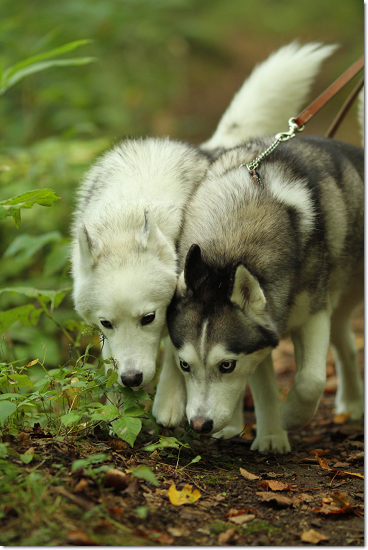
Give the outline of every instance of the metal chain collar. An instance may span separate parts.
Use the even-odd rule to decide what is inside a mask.
[[[296,132],[300,132],[304,129],[304,125],[300,127],[295,121],[294,116],[288,120],[289,126],[289,131],[276,134],[275,137],[275,141],[264,151],[261,154],[248,164],[240,164],[240,167],[245,166],[248,170],[256,185],[262,187],[260,177],[257,171],[260,162],[273,151],[274,151],[281,141],[282,142],[287,141],[296,136]]]

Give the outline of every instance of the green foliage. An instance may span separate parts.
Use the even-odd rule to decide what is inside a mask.
[[[8,89],[27,76],[42,71],[58,66],[73,66],[87,64],[96,60],[93,58],[81,58],[44,61],[46,60],[72,51],[80,46],[87,44],[91,40],[80,40],[65,45],[47,52],[26,59],[1,72],[0,85],[0,95],[4,94]]]
[[[51,206],[54,202],[60,198],[60,197],[55,196],[54,192],[48,189],[44,189],[40,190],[36,190],[30,191],[24,194],[1,201],[0,202],[0,221],[4,219],[8,216],[12,216],[19,230],[21,219],[20,210],[23,208],[31,208],[35,204],[39,204],[45,206]]]

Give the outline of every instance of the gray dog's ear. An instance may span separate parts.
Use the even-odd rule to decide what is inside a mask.
[[[196,291],[208,276],[209,274],[209,269],[207,265],[202,258],[200,246],[197,244],[192,244],[187,254],[185,263],[184,276],[185,283],[188,288],[192,290]]]
[[[81,262],[84,267],[90,267],[97,262],[102,250],[102,242],[97,238],[92,238],[84,224],[80,224],[78,228],[78,241],[81,259]]]
[[[243,310],[247,307],[251,309],[255,314],[259,314],[265,309],[266,301],[263,292],[258,281],[246,268],[243,264],[239,264],[236,269],[234,279],[234,283],[230,299],[235,304],[239,306]]]

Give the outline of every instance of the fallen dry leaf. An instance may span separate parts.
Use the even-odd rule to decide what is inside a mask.
[[[291,506],[293,503],[293,499],[289,497],[275,493],[273,493],[265,491],[260,491],[262,492],[256,492],[256,494],[260,499],[261,500],[267,502],[274,501],[281,506]]]
[[[127,475],[119,470],[114,468],[110,468],[106,473],[105,478],[105,487],[111,487],[117,489],[123,490],[127,488],[129,484],[130,480],[130,475]]]
[[[81,492],[85,490],[88,486],[89,485],[87,481],[88,480],[82,479],[75,485],[74,490],[74,492]]]
[[[346,475],[352,477],[358,477],[362,479],[364,479],[364,475],[359,473],[353,472],[341,471],[335,468],[331,468],[325,460],[320,458],[317,452],[315,454],[317,459],[319,462],[322,469],[329,471],[335,474],[334,478],[337,476]],[[331,482],[332,483],[333,479]]]
[[[309,529],[311,530],[305,531],[301,534],[301,539],[303,542],[307,542],[313,544],[317,544],[321,541],[324,540],[328,540],[328,537],[318,532],[313,529]]]
[[[260,476],[253,474],[242,468],[240,468],[240,474],[246,479],[250,481],[254,481],[255,480],[260,479]]]
[[[254,435],[252,429],[252,427],[248,424],[247,424],[244,426],[242,438],[247,441],[251,441],[254,439]]]
[[[77,387],[70,387],[66,389],[61,393],[61,396],[66,398],[68,402],[69,408],[69,410],[75,410],[78,406],[80,398],[80,396],[81,388]],[[79,377],[73,377],[71,380],[71,384],[75,383],[79,381]]]
[[[315,455],[316,453],[320,456],[324,456],[331,453],[329,449],[323,449],[317,448],[309,451],[307,452],[311,455]]]
[[[315,509],[314,512],[318,513],[322,513],[326,515],[331,514],[338,514],[347,513],[352,511],[351,503],[348,501],[347,494],[343,492],[339,491],[335,491],[331,496],[323,498],[322,502],[322,506],[319,510]]]
[[[226,545],[233,539],[235,534],[236,534],[236,529],[232,528],[230,528],[225,531],[219,534],[218,541],[219,544]]]
[[[349,413],[344,413],[338,414],[333,417],[333,423],[336,424],[343,424],[347,422],[351,414],[351,412],[347,412]]]
[[[229,518],[229,522],[230,521],[238,525],[242,525],[244,523],[252,521],[256,516],[253,514],[243,514],[241,515],[237,515]]]
[[[108,442],[109,447],[113,448],[115,451],[119,451],[124,449],[128,449],[129,448],[129,444],[124,441],[120,439],[113,439]]]
[[[26,450],[24,454],[27,455],[34,455],[35,453],[35,449],[34,447],[30,447],[30,448]]]
[[[258,486],[264,486],[268,487],[273,491],[279,491],[288,490],[292,489],[290,484],[288,485],[282,482],[275,480],[264,480],[260,482],[259,481]]]
[[[169,489],[167,495],[172,505],[179,506],[185,504],[190,504],[195,502],[201,497],[201,493],[198,489],[192,490],[192,485],[186,484],[181,491],[177,490],[174,482]]]
[[[360,451],[362,452],[359,452],[354,455],[353,455],[346,459],[347,463],[358,461],[364,461],[364,451]]]

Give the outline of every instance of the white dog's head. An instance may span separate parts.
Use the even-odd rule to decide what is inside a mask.
[[[84,225],[79,226],[73,265],[75,306],[78,312],[88,323],[96,325],[107,339],[109,347],[117,364],[119,379],[125,386],[138,387],[150,382],[155,374],[157,354],[163,328],[166,321],[166,310],[174,293],[177,279],[175,250],[162,233],[149,212],[145,211],[143,225],[137,233],[135,241],[128,250],[122,243],[117,242],[115,246],[106,246],[97,235],[93,235]],[[116,250],[121,250],[121,254],[116,254]]]
[[[201,433],[216,433],[228,425],[232,418],[236,404],[245,388],[247,376],[253,373],[258,364],[265,358],[278,343],[278,336],[266,308],[266,300],[258,281],[243,264],[233,265],[215,269],[202,260],[200,247],[194,244],[188,252],[184,271],[179,278],[176,293],[168,309],[167,319],[169,332],[174,345],[177,363],[185,378],[187,398],[186,412],[188,421],[193,429]]]

